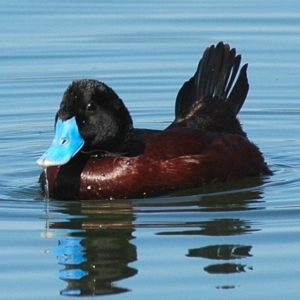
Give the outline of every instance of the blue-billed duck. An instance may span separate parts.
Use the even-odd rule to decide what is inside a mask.
[[[179,90],[175,104],[175,120],[163,130],[140,129],[134,128],[130,113],[115,91],[104,83],[96,80],[86,79],[73,81],[64,93],[55,118],[55,135],[52,145],[36,162],[45,169],[40,176],[41,189],[51,198],[67,200],[78,199],[115,199],[152,197],[169,194],[175,191],[198,187],[219,182],[231,181],[271,173],[258,147],[249,140],[236,116],[242,107],[248,92],[247,63],[240,68],[241,56],[236,54],[236,50],[220,41],[216,46],[212,45],[205,50],[194,75]]]

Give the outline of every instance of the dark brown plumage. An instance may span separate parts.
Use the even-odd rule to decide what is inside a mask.
[[[217,182],[221,182],[265,174],[271,174],[258,147],[249,141],[236,116],[245,101],[249,87],[246,74],[247,64],[242,67],[237,78],[241,57],[227,45],[221,42],[216,46],[212,46],[206,49],[194,76],[188,81],[184,83],[177,96],[175,108],[175,120],[163,131],[144,129],[133,129],[131,118],[128,111],[121,100],[113,90],[102,83],[92,80],[82,80],[73,82],[65,93],[56,117],[62,124],[71,118],[75,118],[79,133],[84,142],[78,153],[60,166],[54,166],[50,159],[43,156],[38,163],[47,168],[49,197],[59,199],[107,199],[152,197],[180,190]],[[41,187],[45,189],[45,172],[40,177]]]

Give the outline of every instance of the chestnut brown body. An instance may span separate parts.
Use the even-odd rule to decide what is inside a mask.
[[[202,186],[211,183],[240,179],[247,177],[270,173],[258,148],[246,138],[235,134],[221,134],[213,133],[202,130],[185,129],[177,128],[153,133],[147,140],[141,141],[144,152],[136,156],[102,157],[89,157],[81,168],[77,169],[85,159],[80,156],[62,167],[48,167],[47,172],[50,197],[58,199],[107,199],[140,198],[157,196],[184,189]],[[42,178],[43,186],[45,183],[43,174]],[[68,178],[67,182],[64,178]]]

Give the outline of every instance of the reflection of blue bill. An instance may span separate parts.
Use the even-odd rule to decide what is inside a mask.
[[[71,279],[78,280],[82,278],[88,274],[87,272],[77,267],[82,263],[86,262],[85,253],[85,248],[81,244],[82,238],[76,237],[66,237],[58,241],[59,245],[56,247],[55,252],[59,264],[67,266],[65,269],[59,271],[59,278],[64,280]]]
[[[69,279],[75,280],[79,280],[89,274],[81,269],[77,268],[75,269],[68,269],[60,270],[59,273],[59,278],[65,280],[71,280]]]

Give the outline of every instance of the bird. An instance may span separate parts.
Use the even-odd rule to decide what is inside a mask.
[[[66,89],[55,117],[55,134],[52,146],[36,161],[43,169],[39,179],[41,189],[46,197],[61,200],[74,200],[139,199],[168,195],[178,191],[187,190],[220,182],[230,182],[246,178],[272,174],[259,148],[248,139],[237,116],[245,101],[249,88],[247,73],[248,64],[241,65],[241,55],[236,53],[236,49],[222,42],[206,47],[193,76],[182,85],[178,92],[175,102],[175,118],[164,130],[134,128],[130,113],[122,100],[114,90],[103,82],[93,79],[81,79],[73,81]]]

